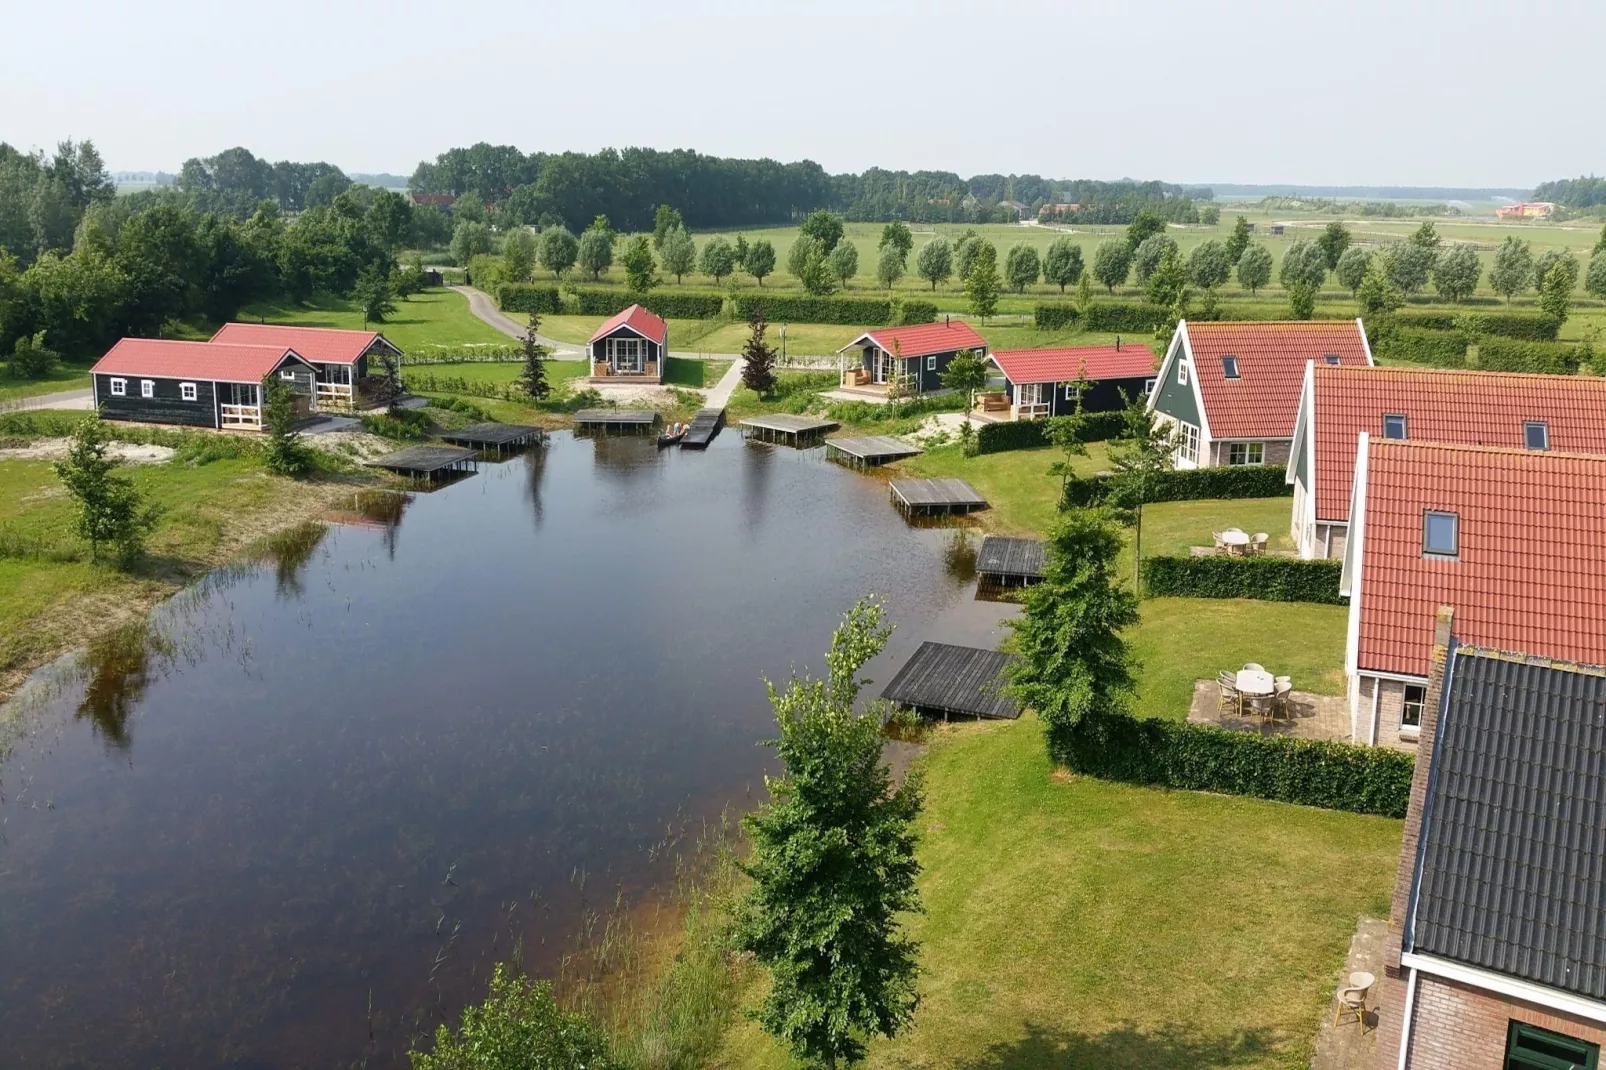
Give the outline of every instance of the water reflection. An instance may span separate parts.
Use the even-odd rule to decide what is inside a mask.
[[[964,528],[953,530],[943,550],[943,561],[946,574],[957,583],[967,584],[975,578],[978,547]]]
[[[349,507],[334,509],[327,514],[327,520],[338,524],[373,528],[381,532],[383,545],[388,559],[395,560],[402,516],[412,499],[411,494],[388,490],[364,490],[354,494]]]
[[[307,522],[270,537],[265,543],[265,551],[275,570],[276,592],[281,599],[295,599],[304,594],[303,575],[306,566],[327,534],[327,524],[316,522]]]
[[[153,677],[153,658],[171,659],[174,644],[153,627],[148,619],[142,619],[96,640],[82,655],[83,694],[75,713],[76,718],[90,721],[93,732],[111,750],[127,752],[131,745],[128,719],[144,697]]]
[[[547,448],[534,448],[524,452],[522,462],[526,470],[525,496],[530,505],[536,527],[540,526],[544,517],[544,510],[542,496],[542,484],[546,471]]]

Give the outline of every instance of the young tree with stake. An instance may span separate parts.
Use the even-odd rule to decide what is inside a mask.
[[[144,538],[154,527],[160,514],[157,508],[143,503],[139,492],[129,480],[113,473],[121,462],[107,454],[109,438],[104,424],[97,417],[81,421],[74,431],[66,457],[54,464],[55,472],[78,507],[74,529],[91,544],[92,561],[99,561],[100,546],[109,544],[117,549],[119,564],[126,568],[142,553]]]
[[[299,418],[296,410],[294,392],[276,376],[270,375],[259,385],[264,397],[263,424],[267,437],[267,447],[264,453],[264,466],[274,473],[293,477],[304,474],[312,468],[312,452],[300,441],[294,427]]]

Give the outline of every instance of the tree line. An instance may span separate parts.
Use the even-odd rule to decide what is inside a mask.
[[[1555,180],[1543,183],[1535,188],[1532,195],[1534,200],[1552,202],[1569,208],[1584,209],[1606,206],[1606,178],[1591,175],[1570,179]]]

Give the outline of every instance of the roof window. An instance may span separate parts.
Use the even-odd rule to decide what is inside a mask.
[[[1428,555],[1446,557],[1458,556],[1459,536],[1458,514],[1451,512],[1425,511],[1423,525],[1423,552]]]
[[[1537,421],[1524,422],[1524,444],[1528,450],[1549,450],[1548,423]]]
[[[1402,414],[1383,414],[1383,435],[1384,439],[1405,440],[1407,436],[1408,421],[1406,416]]]
[[[1341,363],[1341,359],[1339,355],[1334,353],[1329,353],[1324,355],[1324,362],[1329,365],[1338,365]]]
[[[1236,379],[1240,378],[1237,359],[1234,355],[1224,355],[1221,359],[1225,378],[1232,379]]]

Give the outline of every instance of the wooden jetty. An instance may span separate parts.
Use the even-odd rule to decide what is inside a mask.
[[[681,449],[705,449],[725,425],[726,411],[724,407],[699,409],[690,423],[690,428],[680,443]]]
[[[808,448],[818,445],[826,433],[837,429],[840,425],[834,421],[813,417],[781,413],[776,413],[748,418],[741,421],[744,435],[751,439],[802,448]]]
[[[931,516],[969,513],[975,510],[987,508],[988,503],[968,482],[954,478],[892,480],[889,485],[892,501],[906,516]]]
[[[544,442],[545,432],[538,426],[504,424],[492,422],[472,425],[453,431],[442,432],[439,438],[448,443],[473,449],[498,452],[515,450]]]
[[[1003,692],[1007,681],[1006,671],[1014,657],[1003,652],[927,641],[922,644],[882,691],[880,697],[925,714],[940,714],[945,720],[953,716],[993,719],[1016,719],[1020,712],[1015,700]]]
[[[984,538],[977,556],[976,571],[981,582],[997,586],[1029,586],[1042,580],[1045,559],[1043,543],[1038,540],[1000,537],[989,535]]]
[[[443,478],[455,473],[472,470],[477,455],[475,450],[452,446],[436,446],[422,445],[407,448],[369,460],[366,464],[415,478],[432,479]]]
[[[826,441],[826,458],[853,467],[869,467],[878,466],[901,459],[922,454],[922,449],[904,440],[892,436],[835,437]]]
[[[661,418],[656,410],[602,409],[583,409],[574,414],[575,428],[580,431],[589,430],[618,431],[630,433],[649,433]]]

